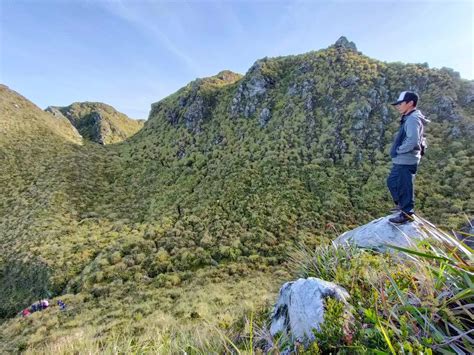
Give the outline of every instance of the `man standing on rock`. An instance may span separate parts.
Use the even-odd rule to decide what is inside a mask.
[[[424,125],[429,122],[420,111],[416,108],[419,97],[415,92],[405,91],[399,95],[397,102],[392,103],[401,114],[400,128],[395,138],[390,151],[390,155],[392,159],[393,166],[387,180],[387,185],[389,189],[396,207],[390,211],[395,212],[399,212],[398,216],[389,219],[390,222],[399,224],[414,220],[412,216],[414,213],[414,181],[420,160],[426,146],[423,136],[424,130]]]

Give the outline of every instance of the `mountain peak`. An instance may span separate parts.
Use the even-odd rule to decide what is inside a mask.
[[[231,71],[229,70],[224,70],[220,72],[215,76],[215,77],[226,82],[233,83],[238,80],[242,78],[242,75]]]
[[[343,48],[355,51],[357,51],[357,48],[355,43],[351,41],[348,40],[345,36],[341,36],[335,43],[334,46],[337,47]]]
[[[108,144],[117,143],[122,141],[134,134],[143,127],[144,122],[131,119],[124,114],[119,112],[109,105],[101,102],[76,102],[68,106],[64,107],[49,106],[45,111],[52,113],[56,117],[65,116],[83,137],[92,141],[103,145]]]

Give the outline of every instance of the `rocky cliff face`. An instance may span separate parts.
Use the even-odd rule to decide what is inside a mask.
[[[135,133],[143,127],[144,120],[134,120],[129,118],[125,115],[117,111],[111,106],[101,103],[92,103],[87,102],[83,103],[75,103],[66,107],[61,107],[49,106],[45,111],[51,113],[57,117],[66,117],[84,138],[103,145],[121,142]]]
[[[197,79],[170,97],[171,104],[164,104],[164,102],[159,102],[152,105],[150,117],[163,115],[168,123],[173,127],[184,126],[190,131],[196,133],[201,133],[203,123],[209,119],[218,101],[219,91],[241,79],[241,75],[228,71],[223,71],[215,76],[209,78]]]
[[[166,128],[166,123],[177,129],[184,127],[195,136],[192,140],[174,142],[180,146],[180,156],[184,157],[183,151],[189,150],[205,125],[208,131],[214,131],[225,125],[236,129],[235,133],[242,139],[242,128],[237,128],[239,119],[254,122],[270,136],[282,131],[290,132],[303,141],[308,154],[335,162],[349,160],[357,163],[379,159],[390,144],[397,120],[397,114],[389,104],[402,90],[415,90],[421,95],[420,109],[435,123],[427,134],[452,138],[473,137],[472,100],[473,83],[461,79],[447,69],[430,69],[424,64],[412,64],[386,63],[371,59],[358,52],[355,44],[343,37],[327,49],[302,55],[258,60],[242,78],[233,76],[232,80],[206,85],[212,78],[197,80],[175,94],[153,105],[148,124],[145,128],[146,134],[174,134]],[[229,133],[218,132],[208,140],[230,140]]]

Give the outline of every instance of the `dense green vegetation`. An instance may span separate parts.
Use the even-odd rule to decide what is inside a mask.
[[[416,179],[418,213],[441,225],[455,229],[473,209],[472,177],[474,121],[473,83],[461,79],[449,69],[431,69],[424,65],[379,62],[340,45],[302,55],[258,60],[244,77],[225,71],[212,78],[199,79],[154,105],[144,128],[124,142],[106,146],[81,141],[67,120],[44,112],[4,86],[0,93],[0,241],[0,294],[6,298],[0,316],[9,319],[43,293],[44,286],[30,289],[24,281],[13,294],[3,289],[24,265],[43,265],[48,274],[48,291],[53,297],[66,299],[72,307],[68,314],[51,309],[26,320],[7,320],[0,335],[1,342],[7,351],[53,345],[61,336],[86,333],[107,340],[123,331],[145,337],[145,325],[158,316],[166,319],[163,336],[177,333],[177,323],[191,333],[205,320],[211,329],[228,329],[256,308],[265,306],[288,275],[285,266],[290,248],[302,242],[311,248],[326,243],[339,233],[385,214],[391,205],[384,182],[390,166],[387,152],[398,124],[396,112],[387,104],[403,90],[412,89],[421,93],[421,109],[433,122],[426,128],[430,146]]]
[[[328,312],[324,326],[312,349],[325,353],[338,351],[342,353],[369,353],[377,350],[393,354],[430,353],[472,353],[474,349],[472,342],[472,330],[474,326],[474,314],[472,310],[474,303],[474,255],[472,250],[451,235],[440,230],[423,220],[417,219],[431,240],[422,242],[414,249],[398,249],[402,254],[380,254],[360,249],[329,246],[321,246],[314,249],[298,249],[292,257],[299,277],[313,276],[334,282],[344,287],[350,294],[350,315],[344,315],[342,304],[335,301],[329,301],[327,307]]]

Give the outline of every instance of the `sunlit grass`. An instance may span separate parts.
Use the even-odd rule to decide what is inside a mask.
[[[400,253],[392,255],[380,254],[356,248],[352,246],[322,246],[315,249],[299,248],[293,254],[293,260],[299,276],[313,276],[334,282],[346,288],[351,296],[350,302],[354,306],[356,319],[354,340],[352,344],[332,344],[333,348],[379,349],[393,353],[408,353],[412,351],[425,351],[429,349],[439,352],[472,353],[474,341],[473,335],[474,323],[474,255],[472,249],[452,235],[443,231],[420,217],[416,217],[427,239],[420,242],[415,248],[409,249],[391,246]]]

